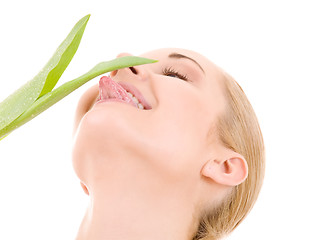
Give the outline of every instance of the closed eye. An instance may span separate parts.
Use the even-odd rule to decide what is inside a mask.
[[[178,78],[185,81],[188,81],[188,77],[187,76],[182,74],[170,67],[165,67],[167,68],[164,68],[162,72],[163,74],[164,75],[170,77]]]

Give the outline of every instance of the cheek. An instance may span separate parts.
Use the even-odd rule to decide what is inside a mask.
[[[165,91],[164,93],[166,97],[161,97],[157,111],[153,123],[153,131],[150,135],[154,136],[155,143],[160,154],[160,164],[165,164],[165,169],[169,169],[171,174],[179,173],[179,176],[193,172],[197,173],[199,171],[191,171],[194,169],[199,170],[200,164],[203,159],[203,154],[205,153],[207,132],[210,124],[209,117],[206,112],[203,102],[197,93],[197,92],[191,89],[184,88],[183,91]]]
[[[204,100],[201,96],[201,91],[195,87],[191,86],[187,83],[182,83],[180,87],[175,84],[173,90],[170,88],[164,91],[161,100],[159,108],[160,113],[160,122],[165,122],[168,129],[173,136],[181,139],[186,142],[198,142],[203,140],[209,126],[210,121],[210,117],[208,108]]]

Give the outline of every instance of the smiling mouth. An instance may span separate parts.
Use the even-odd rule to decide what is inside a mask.
[[[104,76],[100,79],[99,84],[99,96],[96,103],[111,101],[121,102],[126,103],[142,110],[146,110],[151,109],[151,107],[144,98],[138,90],[134,87],[133,86],[126,83],[118,83],[113,80],[109,77],[108,76]]]

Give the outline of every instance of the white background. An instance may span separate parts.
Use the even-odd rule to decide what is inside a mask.
[[[77,21],[90,12],[91,17],[76,55],[57,85],[79,76],[99,62],[112,59],[120,52],[129,52],[136,55],[156,48],[167,47],[187,48],[201,53],[233,75],[242,86],[253,105],[260,121],[267,149],[267,168],[264,186],[258,201],[252,212],[227,240],[270,239],[316,239],[314,228],[316,211],[315,176],[316,161],[315,152],[316,117],[315,113],[316,49],[316,12],[315,1],[224,1],[179,1],[136,1],[68,1],[64,0],[44,1],[0,1],[0,101],[35,75],[42,68]],[[71,161],[72,126],[75,107],[80,96],[90,85],[98,83],[96,78],[0,142],[0,239],[74,239],[88,202],[73,171]]]

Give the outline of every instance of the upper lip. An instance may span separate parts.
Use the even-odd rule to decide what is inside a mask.
[[[118,82],[118,84],[122,86],[126,91],[131,93],[132,94],[138,99],[139,103],[140,103],[145,107],[143,108],[147,110],[152,109],[151,105],[149,104],[142,94],[136,87],[129,83],[125,82]]]

